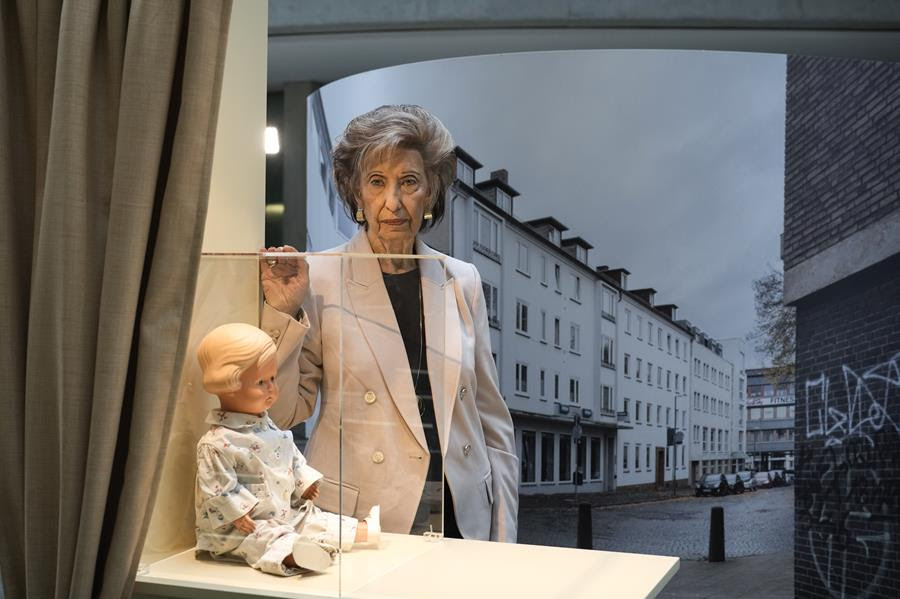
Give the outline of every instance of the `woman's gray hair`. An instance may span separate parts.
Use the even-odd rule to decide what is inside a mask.
[[[446,190],[455,178],[456,164],[455,145],[449,132],[441,121],[421,107],[414,105],[385,105],[352,119],[337,142],[332,153],[333,173],[338,192],[351,219],[358,206],[357,194],[363,168],[367,161],[380,158],[396,149],[413,149],[419,152],[423,160],[428,188],[431,196],[433,219],[423,222],[423,229],[432,226],[442,217],[445,208]]]

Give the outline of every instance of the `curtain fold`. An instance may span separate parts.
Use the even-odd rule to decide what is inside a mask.
[[[159,478],[189,326],[208,197],[212,155],[231,2],[227,0],[64,1],[23,0],[0,7],[0,44],[7,59],[0,66],[0,233],[0,280],[5,288],[0,301],[0,389],[8,417],[0,420],[0,461],[9,488],[0,497],[0,509],[9,519],[0,530],[0,566],[7,597],[122,597],[130,593]]]

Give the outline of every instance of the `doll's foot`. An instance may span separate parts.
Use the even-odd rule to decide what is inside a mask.
[[[363,546],[378,548],[380,541],[381,528],[380,527],[380,505],[376,505],[371,508],[369,513],[364,519],[367,526],[367,539]]]
[[[315,542],[300,538],[293,543],[292,556],[297,567],[315,571],[323,571],[332,565],[332,556],[330,552]]]

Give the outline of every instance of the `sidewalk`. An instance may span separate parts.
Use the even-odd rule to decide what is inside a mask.
[[[704,561],[681,560],[679,571],[657,597],[661,599],[698,599],[727,597],[731,599],[748,598],[789,599],[794,596],[793,551],[787,551],[768,555],[752,556],[732,559],[719,563],[711,563]]]
[[[649,502],[671,500],[673,497],[671,488],[662,490],[620,491],[597,493],[577,493],[577,501],[575,493],[557,494],[520,494],[519,501],[520,509],[563,508],[572,508],[581,503],[588,503],[597,508]],[[693,497],[694,493],[693,489],[686,486],[677,488],[677,498]]]

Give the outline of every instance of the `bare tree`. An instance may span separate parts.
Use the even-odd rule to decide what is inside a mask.
[[[796,316],[794,307],[784,305],[783,297],[783,273],[770,265],[768,273],[753,282],[756,316],[756,325],[747,338],[754,343],[756,350],[764,355],[771,361],[772,367],[769,376],[775,383],[794,377],[794,370],[796,339]]]

